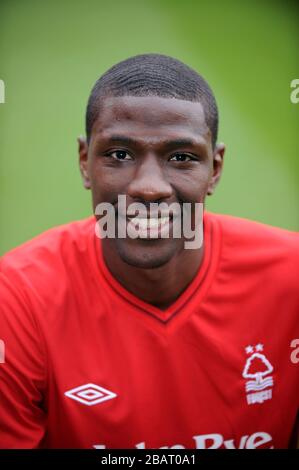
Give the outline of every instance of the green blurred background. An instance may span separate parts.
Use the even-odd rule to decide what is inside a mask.
[[[220,110],[220,139],[227,144],[224,175],[214,197],[208,199],[207,209],[249,218],[293,230],[299,230],[299,145],[298,128],[299,106],[290,102],[290,81],[299,77],[299,62],[298,45],[299,17],[296,2],[276,1],[240,1],[142,0],[112,1],[94,0],[77,1],[65,0],[0,0],[0,77],[6,84],[6,103],[0,105],[0,219],[1,223],[0,254],[50,227],[87,216],[91,213],[90,193],[83,190],[78,170],[76,137],[84,132],[84,117],[86,102],[93,83],[111,65],[132,55],[147,52],[159,52],[177,57],[202,73],[214,90]]]

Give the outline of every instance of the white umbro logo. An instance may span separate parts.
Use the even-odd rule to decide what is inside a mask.
[[[92,406],[103,402],[118,396],[116,394],[104,388],[94,384],[89,383],[70,390],[64,393],[66,396],[81,403],[88,406]]]

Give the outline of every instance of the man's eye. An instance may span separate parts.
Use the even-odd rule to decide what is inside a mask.
[[[181,153],[180,154],[176,154],[171,157],[170,160],[171,161],[183,162],[187,162],[189,161],[196,160],[191,156],[187,154]]]
[[[132,160],[131,156],[125,151],[120,150],[118,151],[114,151],[107,154],[116,160],[122,161],[123,160]]]

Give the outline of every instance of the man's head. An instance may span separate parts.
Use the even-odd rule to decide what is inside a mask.
[[[109,202],[117,208],[118,195],[127,196],[127,205],[133,202],[141,202],[147,205],[151,202],[171,204],[175,202],[181,204],[185,202],[194,203],[199,202],[203,203],[207,194],[212,194],[221,174],[224,151],[224,145],[216,145],[218,126],[218,113],[215,99],[211,90],[203,78],[190,68],[176,59],[158,54],[146,54],[130,58],[114,66],[103,75],[96,83],[89,98],[86,115],[86,129],[87,139],[79,139],[80,167],[85,187],[91,189],[94,209],[100,202]],[[175,238],[150,240],[144,239],[119,239],[103,240],[122,260],[136,267],[151,268],[161,266],[169,261],[184,249],[184,240]]]
[[[137,96],[135,97],[156,96],[164,98],[174,98],[187,101],[196,102],[200,102],[203,106],[206,122],[212,134],[212,143],[214,147],[217,140],[218,126],[218,111],[216,101],[212,91],[207,83],[197,72],[178,60],[168,56],[157,54],[145,54],[132,57],[117,64],[112,67],[97,80],[91,92],[88,102],[86,113],[86,131],[87,139],[89,142],[93,126],[99,114],[101,101],[106,97]]]

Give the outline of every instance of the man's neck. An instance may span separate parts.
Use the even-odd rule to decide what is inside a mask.
[[[202,263],[204,251],[204,243],[202,247],[196,250],[187,250],[185,249],[163,266],[152,269],[145,269],[137,268],[126,263],[118,256],[113,256],[108,246],[103,247],[103,255],[105,263],[111,273],[123,287],[140,299],[163,310],[167,309],[171,304],[175,302],[196,276]]]

